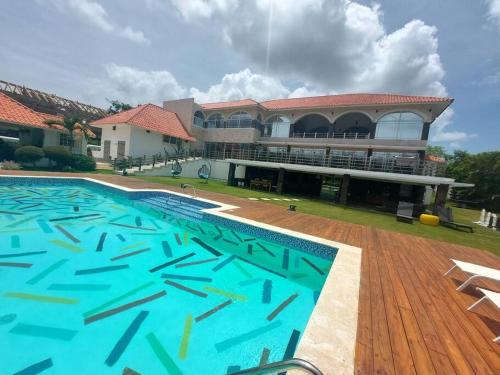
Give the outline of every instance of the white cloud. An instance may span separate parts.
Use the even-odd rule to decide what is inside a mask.
[[[189,20],[197,18],[210,18],[214,13],[225,14],[237,7],[238,0],[171,0],[173,5],[180,13],[184,19]],[[151,0],[147,1],[151,4]]]
[[[463,142],[467,141],[476,137],[476,134],[469,134],[465,132],[455,131],[447,131],[447,128],[452,124],[453,118],[455,114],[452,108],[447,108],[435,122],[431,126],[430,142],[441,142],[450,143],[450,147],[455,148],[459,148]]]
[[[382,22],[382,13],[379,5],[366,6],[350,0],[295,0],[292,7],[287,0],[272,0],[273,18],[270,31],[268,25],[271,0],[249,0],[237,2],[222,1],[229,4],[222,8],[214,1],[204,1],[202,6],[192,6],[193,2],[170,0],[187,22],[197,22],[201,19],[211,17],[216,25],[220,25],[221,35],[231,48],[247,58],[254,65],[263,71],[269,58],[269,73],[284,80],[293,79],[318,87],[321,91],[352,92],[401,92],[409,94],[446,95],[446,90],[442,82],[445,72],[438,53],[437,29],[419,20],[413,20],[394,32],[387,33]],[[271,34],[268,56],[268,30]]]
[[[499,84],[500,84],[500,71],[499,71],[495,73],[487,76],[480,80],[473,83],[476,84],[482,85],[493,86]]]
[[[101,78],[89,80],[87,87],[87,96],[96,100],[102,101],[106,98],[114,100],[116,99],[132,105],[151,103],[161,105],[162,101],[168,99],[176,99],[186,97],[188,94],[186,89],[180,85],[172,74],[166,70],[156,71],[145,71],[112,63],[105,66],[105,76]]]
[[[153,71],[147,71],[112,63],[104,66],[104,73],[102,77],[91,79],[87,82],[86,91],[87,97],[94,102],[103,102],[104,98],[115,99],[134,105],[151,102],[158,104],[167,99],[176,99],[191,96],[199,103],[236,100],[249,98],[259,101],[281,98],[311,96],[325,94],[310,87],[300,87],[292,91],[279,80],[268,76],[253,73],[250,69],[244,69],[239,72],[224,75],[219,83],[213,84],[205,92],[195,87],[188,89],[177,82],[176,78],[167,70]]]
[[[333,94],[333,92],[327,93],[314,89],[316,88],[312,88],[309,86],[303,86],[297,88],[291,92],[288,96],[288,98],[297,98],[304,97],[319,96],[324,95]]]
[[[58,10],[63,12],[69,10],[73,12],[83,20],[95,26],[105,32],[116,35],[137,43],[149,45],[150,41],[145,36],[142,31],[136,31],[130,26],[122,27],[113,23],[110,18],[105,8],[98,2],[90,0],[37,0],[39,3],[44,4],[48,2],[52,3]]]
[[[496,24],[500,31],[500,0],[486,0],[487,12],[487,18],[492,22]]]
[[[283,98],[288,96],[289,90],[277,79],[262,75],[253,73],[247,68],[237,73],[227,74],[222,78],[221,82],[213,85],[205,92],[201,91],[196,88],[191,88],[191,94],[197,102],[204,103],[209,102],[234,100],[250,98],[258,101],[275,98]]]

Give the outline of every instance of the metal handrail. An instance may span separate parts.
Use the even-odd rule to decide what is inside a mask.
[[[223,151],[206,152],[204,156],[210,159],[237,159],[289,164],[296,164],[335,168],[406,174],[417,175],[436,176],[443,175],[446,167],[445,164],[420,159],[413,157],[368,156],[359,156],[354,154],[347,156],[336,155],[333,153],[327,154],[324,149],[317,152],[303,153],[295,152],[260,150],[227,150]]]
[[[278,371],[296,369],[301,369],[306,371],[310,374],[315,375],[324,375],[316,366],[309,362],[305,360],[297,358],[291,358],[293,359],[286,360],[270,363],[247,369],[230,373],[233,375],[248,375],[267,374],[274,373]]]
[[[291,138],[324,138],[347,139],[370,139],[370,133],[357,133],[335,132],[328,132],[324,133],[318,132],[293,132]]]
[[[192,188],[193,193],[192,196],[196,198],[197,196],[196,190],[194,186],[190,184],[182,183],[181,185],[181,189],[184,194],[185,194],[185,189],[188,188]]]

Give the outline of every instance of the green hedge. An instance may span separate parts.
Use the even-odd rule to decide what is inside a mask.
[[[71,164],[70,164],[73,169],[80,171],[94,171],[96,168],[96,163],[94,159],[94,158],[85,155],[79,154],[74,154],[76,155],[72,155],[71,160]]]
[[[60,167],[69,166],[72,160],[72,156],[71,152],[62,146],[48,146],[43,149],[46,157],[50,160],[54,162]]]
[[[35,163],[40,160],[44,157],[44,152],[42,148],[34,146],[22,146],[17,149],[14,154],[16,161],[24,163]]]

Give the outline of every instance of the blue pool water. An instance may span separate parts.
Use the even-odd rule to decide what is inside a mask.
[[[12,374],[26,369],[28,374],[119,374],[127,367],[143,374],[221,374],[258,365],[262,361],[277,361],[292,355],[303,332],[333,261],[336,249],[235,222],[199,210],[216,206],[209,203],[153,192],[128,193],[83,180],[0,178],[0,374]]]

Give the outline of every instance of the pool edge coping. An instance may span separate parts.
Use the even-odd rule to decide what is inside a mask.
[[[337,253],[318,300],[310,316],[295,353],[295,357],[308,360],[322,370],[325,375],[332,374],[354,374],[355,349],[357,330],[361,266],[361,248],[276,226],[241,217],[226,212],[240,207],[199,197],[192,196],[165,189],[135,189],[88,177],[77,176],[73,177],[42,175],[35,176],[27,175],[0,175],[5,177],[24,178],[42,178],[84,180],[103,185],[127,192],[162,192],[217,205],[218,207],[201,209],[201,211],[234,221],[317,243],[337,248]],[[290,375],[299,372],[289,371]]]

